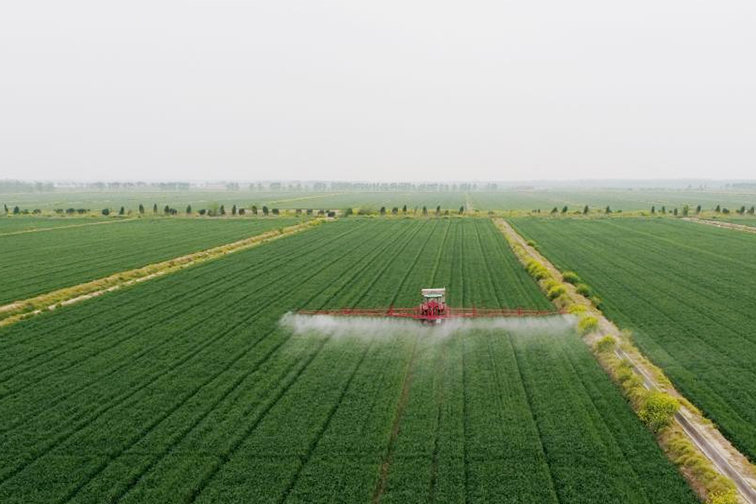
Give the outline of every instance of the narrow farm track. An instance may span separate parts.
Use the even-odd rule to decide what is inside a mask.
[[[749,504],[756,504],[755,480],[753,469],[745,456],[736,450],[724,436],[698,412],[692,410],[683,404],[675,419],[701,453],[712,462],[716,470],[734,482],[742,499]],[[657,369],[637,350],[625,342],[627,346],[617,350],[618,356],[629,360],[633,366],[643,377],[647,388],[661,390],[682,398],[683,394],[673,388],[666,378],[662,384],[659,377],[664,375]],[[522,247],[531,256],[546,266],[557,278],[561,278],[561,272],[542,255],[532,247],[506,222],[500,220],[499,225],[503,232]],[[616,335],[622,334],[617,326],[599,311],[593,310],[593,315],[599,319],[602,331]],[[565,284],[574,297],[580,297],[575,291],[574,285]],[[626,349],[631,347],[632,351]]]
[[[730,229],[745,232],[752,233],[756,233],[756,226],[751,226],[728,222],[697,218],[688,218],[686,217],[681,219],[690,222],[694,222],[700,224],[710,225],[716,227],[726,229]]]

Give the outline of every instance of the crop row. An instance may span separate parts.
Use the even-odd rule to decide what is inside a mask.
[[[199,221],[191,220],[148,219],[99,225],[58,228],[50,231],[0,236],[0,276],[3,280],[3,287],[0,293],[0,304],[28,298],[39,294],[93,280],[118,272],[139,267],[245,238],[294,223],[292,219],[230,220],[226,221],[216,220]]]
[[[756,263],[752,262],[756,236],[687,222],[636,220],[581,222],[567,220],[557,223],[534,220],[515,220],[514,225],[526,236],[535,240],[543,252],[561,268],[574,270],[589,283],[603,300],[603,310],[621,326],[633,330],[636,343],[656,364],[662,367],[678,389],[715,421],[723,432],[751,457],[756,457],[756,372],[752,364],[756,355],[756,341],[752,329],[756,321],[756,312],[752,294],[756,286]]]

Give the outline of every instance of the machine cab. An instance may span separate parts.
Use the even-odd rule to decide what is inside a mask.
[[[421,315],[424,317],[442,317],[446,315],[445,288],[430,288],[421,290],[422,299],[421,310]]]

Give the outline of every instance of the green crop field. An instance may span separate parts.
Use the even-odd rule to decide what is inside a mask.
[[[622,326],[633,330],[638,344],[670,377],[681,392],[705,411],[738,446],[752,457],[756,457],[756,369],[753,364],[756,357],[756,302],[752,294],[756,291],[755,235],[693,223],[663,219],[583,220],[514,219],[512,224],[527,237],[535,240],[547,257],[561,268],[576,271],[603,300],[606,313]]]
[[[406,205],[409,210],[440,207],[453,211],[467,205],[482,212],[493,210],[539,210],[549,212],[554,206],[560,209],[566,205],[570,211],[581,211],[586,204],[597,211],[610,206],[613,210],[634,211],[650,211],[651,207],[682,210],[684,204],[694,209],[700,204],[704,210],[712,210],[719,205],[733,212],[743,206],[749,208],[756,203],[756,192],[731,190],[591,189],[545,189],[503,189],[495,191],[474,190],[414,191],[387,190],[383,191],[345,191],[333,190],[271,191],[243,190],[233,191],[213,190],[149,191],[60,191],[45,193],[0,194],[0,201],[12,208],[17,205],[22,209],[39,209],[49,211],[54,209],[85,208],[97,213],[104,208],[118,210],[122,206],[135,212],[141,203],[150,210],[155,203],[161,209],[167,204],[181,212],[190,204],[194,211],[222,204],[229,208],[233,205],[250,209],[252,205],[284,209],[326,209],[363,208],[376,211],[382,206],[389,209]]]
[[[20,216],[18,217],[10,217],[0,218],[0,237],[9,233],[17,233],[25,231],[65,227],[80,226],[86,224],[90,224],[110,220],[104,217],[62,217],[58,218],[44,217],[36,217]]]
[[[266,231],[296,223],[294,219],[273,218],[213,219],[135,219],[127,221],[111,220],[106,224],[72,227],[59,227],[51,231],[3,235],[0,230],[0,277],[2,281],[0,292],[0,304],[6,303],[103,277],[115,273],[252,236]],[[69,222],[89,223],[89,218],[73,219]],[[34,224],[41,219],[31,219]]]
[[[287,312],[305,308],[413,306],[421,287],[447,286],[450,306],[549,308],[549,304],[509,250],[490,220],[419,219],[415,220],[347,219],[332,223],[0,329],[0,503],[73,502],[350,502],[672,503],[695,503],[697,499],[574,331],[574,320],[563,317],[505,322],[496,327],[478,322],[427,327],[408,322],[352,321],[284,316]]]

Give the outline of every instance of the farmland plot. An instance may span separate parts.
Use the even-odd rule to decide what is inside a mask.
[[[61,228],[43,232],[0,236],[0,276],[2,283],[0,290],[0,305],[57,289],[93,280],[121,271],[139,267],[248,237],[295,223],[294,219],[178,219],[146,219],[71,228]]]
[[[10,217],[0,218],[0,236],[10,233],[17,233],[23,231],[58,228],[59,227],[78,226],[100,222],[119,222],[112,219],[96,217],[69,217],[32,217],[23,216],[19,217]]]
[[[752,330],[756,325],[756,263],[754,259],[755,235],[687,222],[664,220],[612,220],[590,221],[567,220],[555,221],[519,219],[512,222],[526,237],[534,239],[549,259],[561,268],[575,270],[603,299],[606,313],[623,327],[633,329],[636,342],[655,363],[664,368],[678,390],[702,409],[738,447],[752,458],[756,457],[756,369],[753,364],[756,353],[756,336]]]
[[[397,221],[357,220],[336,222],[17,324],[0,330],[0,502],[402,502],[424,500],[439,502],[696,502],[691,493],[567,323],[558,319],[554,325],[515,325],[494,331],[483,328],[441,332],[411,324],[342,333],[296,331],[278,321],[288,311],[302,308],[413,305],[422,286],[447,284],[453,306],[549,307],[489,221],[401,220]]]

